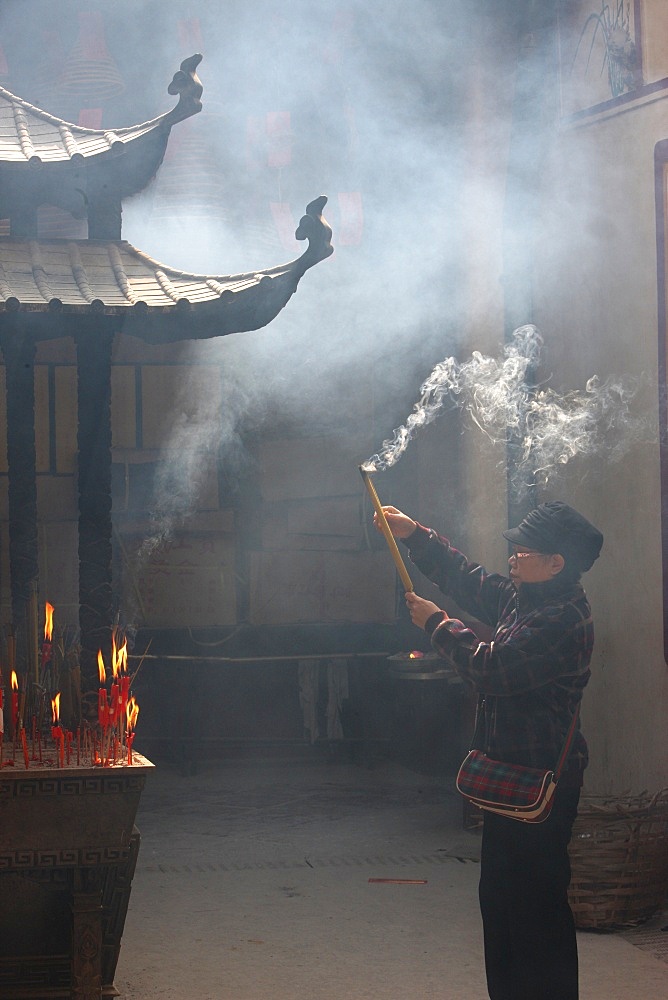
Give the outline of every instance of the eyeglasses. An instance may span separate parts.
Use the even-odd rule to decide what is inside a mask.
[[[513,551],[509,557],[511,559],[518,560],[533,556],[541,556],[545,554],[535,551],[520,551],[522,552]]]

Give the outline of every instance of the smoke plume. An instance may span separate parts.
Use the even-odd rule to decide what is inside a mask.
[[[655,439],[655,429],[647,418],[633,415],[632,403],[643,383],[641,378],[626,376],[590,377],[583,390],[575,390],[562,394],[550,387],[536,386],[533,374],[541,358],[543,340],[534,325],[526,325],[516,329],[500,360],[474,352],[469,362],[460,363],[452,356],[440,362],[420,388],[420,397],[408,418],[361,467],[368,472],[386,470],[398,461],[418,431],[434,421],[445,408],[458,411],[467,418],[496,445],[504,445],[503,464],[511,455],[510,481],[513,489],[519,494],[529,487],[546,485],[558,476],[558,471],[572,460],[600,458],[613,462],[620,461],[635,445]]]

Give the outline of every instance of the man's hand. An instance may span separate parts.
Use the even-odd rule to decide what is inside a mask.
[[[409,537],[415,530],[417,526],[416,522],[393,506],[383,506],[382,508],[392,535],[396,538],[404,539]],[[374,524],[379,532],[382,532],[377,513],[374,513]]]
[[[446,612],[434,603],[420,597],[413,592],[407,592],[405,595],[406,602],[412,622],[419,627],[423,629],[428,619],[436,612],[442,611],[445,621],[449,618]]]

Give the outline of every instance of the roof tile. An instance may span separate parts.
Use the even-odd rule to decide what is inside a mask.
[[[152,131],[163,129],[201,110],[201,86],[195,72],[202,56],[196,55],[184,61],[175,77],[183,78],[179,103],[168,112],[148,122],[113,130],[88,128],[67,122],[29,103],[0,86],[0,161],[35,164],[64,162],[74,159],[91,157],[110,152],[123,152],[128,145]]]

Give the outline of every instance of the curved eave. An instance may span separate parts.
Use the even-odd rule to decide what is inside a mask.
[[[170,94],[179,95],[179,102],[174,108],[150,121],[135,125],[116,129],[91,129],[67,122],[36,107],[0,87],[0,168],[40,170],[53,165],[71,164],[80,167],[98,159],[128,153],[136,143],[146,144],[146,137],[152,135],[168,135],[172,125],[199,112],[202,108],[201,99],[202,87],[195,71],[202,57],[198,54],[185,59],[168,88]]]
[[[25,171],[22,167],[10,162],[0,162],[0,218],[11,217],[13,209],[26,201],[35,205],[46,203],[59,206],[77,218],[85,216],[85,189],[95,189],[105,183],[105,173],[110,166],[118,187],[118,196],[122,200],[142,191],[155,175],[163,159],[169,138],[169,127],[165,126],[146,132],[124,150],[120,156],[113,152],[102,153],[79,163],[75,160],[51,162],[48,168]]]
[[[288,302],[305,271],[331,254],[331,229],[320,214],[327,198],[321,197],[310,203],[296,233],[297,239],[308,240],[308,249],[297,259],[276,267],[234,275],[204,275],[180,271],[156,261],[124,241],[58,240],[27,241],[12,239],[0,239],[0,324],[22,324],[38,339],[52,339],[66,334],[68,321],[80,326],[87,316],[92,321],[85,326],[94,329],[96,321],[117,322],[119,329],[148,342],[159,343],[208,338],[258,329],[268,324]]]

